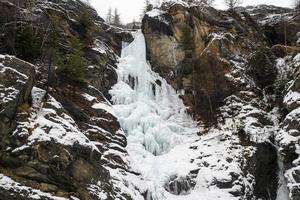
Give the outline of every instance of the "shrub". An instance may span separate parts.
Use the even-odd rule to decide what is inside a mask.
[[[22,104],[18,107],[18,111],[22,113],[29,112],[30,108],[30,105],[28,103],[24,103]]]
[[[81,15],[80,15],[78,20],[79,22],[86,30],[92,27],[93,23],[92,21],[91,14],[90,10],[86,9],[86,11],[85,9]]]
[[[40,38],[36,36],[34,32],[32,27],[29,25],[27,25],[21,30],[17,32],[17,34],[16,38],[15,45],[16,56],[27,61],[31,61],[37,59],[40,55],[40,47],[41,45]]]
[[[77,84],[81,85],[85,84],[86,70],[85,66],[86,64],[82,57],[82,45],[79,39],[74,37],[71,42],[71,46],[73,51],[72,53],[68,55],[67,59],[63,61],[60,65],[58,72],[61,81],[66,81]]]
[[[262,48],[254,53],[250,58],[248,61],[247,65],[248,65],[247,73],[253,78],[256,83],[260,88],[264,88],[268,86],[273,85],[276,79],[278,73],[277,69],[275,65],[275,61],[274,57],[269,49],[265,48]]]

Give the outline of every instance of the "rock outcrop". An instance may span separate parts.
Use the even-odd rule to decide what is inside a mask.
[[[69,1],[37,1],[16,3],[20,1],[0,1],[0,7],[1,19],[1,53],[14,54],[14,47],[20,45],[15,40],[16,34],[26,26],[30,26],[36,33],[34,42],[42,40],[44,42],[40,52],[33,57],[25,57],[31,64],[13,56],[1,55],[0,60],[0,171],[0,193],[4,199],[16,199],[29,200],[38,198],[43,199],[109,199],[133,199],[135,195],[130,195],[126,190],[120,174],[136,174],[131,171],[127,160],[126,139],[108,99],[111,96],[107,93],[117,80],[115,69],[122,46],[122,40],[130,42],[132,38],[131,34],[123,30],[110,27],[98,16],[95,10],[81,0]],[[82,56],[84,60],[86,71],[85,85],[79,85],[68,82],[56,82],[61,79],[58,70],[59,62],[51,62],[49,54],[52,33],[49,29],[54,22],[59,34],[57,42],[60,56],[67,56],[72,49],[72,38],[79,38],[83,45]],[[87,23],[92,23],[92,31],[86,29]],[[86,23],[82,16],[89,11]],[[16,55],[22,57],[24,53]]]
[[[223,103],[224,99],[240,90],[241,84],[237,84],[231,79],[232,63],[245,61],[247,52],[252,52],[256,50],[260,47],[266,45],[265,37],[260,35],[260,29],[247,12],[239,13],[221,12],[206,6],[185,6],[177,3],[164,5],[163,10],[154,10],[146,14],[143,20],[143,31],[146,37],[148,56],[153,67],[157,71],[169,80],[175,88],[183,93],[183,97],[187,105],[204,121],[213,122],[216,111]]]
[[[161,88],[169,83],[177,92],[168,86],[161,95],[168,95],[172,89],[172,98],[180,97],[194,121],[198,122],[198,127],[192,137],[186,136],[192,142],[167,151],[159,155],[154,152],[146,152],[149,157],[158,156],[158,163],[149,161],[148,165],[167,164],[162,168],[163,177],[157,182],[150,180],[157,174],[154,167],[151,176],[144,175],[132,163],[127,151],[127,134],[122,130],[115,110],[111,104],[111,89],[118,81],[117,69],[123,41],[130,43],[134,39],[129,31],[107,25],[85,1],[78,0],[20,1],[14,0],[0,1],[0,190],[1,198],[9,200],[56,199],[86,200],[123,199],[150,199],[161,200],[166,193],[168,197],[198,199],[204,197],[236,199],[266,199],[275,200],[279,194],[287,196],[292,200],[299,200],[300,171],[299,167],[300,117],[300,59],[299,48],[300,34],[299,17],[291,9],[268,6],[237,8],[235,12],[217,10],[205,5],[192,5],[176,1],[167,1],[146,14],[141,25],[146,41],[147,58],[152,66],[152,74],[159,78],[149,79],[149,91],[154,97]],[[69,80],[70,76],[62,75],[61,70],[71,56],[76,58],[72,66],[82,63],[84,70],[76,73],[80,76],[84,73],[84,80],[75,81]],[[180,117],[168,116],[168,111],[162,111],[163,119],[169,122],[170,134],[173,129],[180,133],[184,124]],[[140,82],[129,74],[124,72],[129,92]],[[144,126],[154,122],[148,116],[137,120],[137,130],[149,128]],[[164,158],[169,159],[175,164],[168,169],[170,163],[163,163]],[[145,141],[138,141],[139,148],[146,146]],[[129,116],[125,125],[132,128]],[[157,141],[161,138],[156,129]],[[25,51],[29,46],[32,51]],[[129,113],[124,108],[125,116]]]
[[[297,42],[299,30],[297,16],[289,9],[267,6],[240,8],[235,12],[223,11],[218,11],[210,7],[190,5],[183,3],[166,2],[160,9],[155,9],[147,13],[143,20],[143,30],[146,40],[148,58],[154,70],[167,79],[178,91],[194,118],[210,127],[214,124],[213,128],[208,128],[207,134],[213,134],[217,130],[225,132],[221,143],[228,140],[235,144],[228,144],[228,149],[239,149],[244,156],[234,158],[232,163],[238,163],[241,173],[237,173],[225,182],[216,179],[215,184],[220,188],[231,188],[230,193],[237,197],[243,197],[247,199],[276,199],[276,192],[278,188],[277,170],[283,170],[288,184],[291,200],[299,197],[297,185],[297,150],[296,139],[289,142],[284,140],[290,136],[282,136],[290,130],[295,133],[295,126],[299,125],[294,109],[298,108],[294,100],[289,106],[289,114],[285,117],[285,112],[281,109],[282,103],[282,86],[290,80],[298,80],[294,77],[286,76],[284,66],[295,66],[295,62],[278,67],[280,61],[277,57],[285,57],[285,60],[293,58],[298,52]],[[282,28],[279,24],[288,19],[287,25],[286,42],[284,42]],[[281,157],[286,158],[284,169],[278,169],[278,161]],[[277,157],[276,145],[279,145],[279,149],[280,158]],[[242,184],[241,179],[248,180]],[[199,177],[202,169],[200,168]]]
[[[278,67],[282,70],[283,78],[288,74],[287,80],[290,80],[286,85],[284,92],[283,105],[285,111],[278,135],[276,137],[279,147],[279,153],[281,157],[281,161],[283,162],[284,174],[287,181],[291,199],[299,199],[300,193],[299,182],[300,178],[299,173],[299,160],[300,156],[299,152],[300,132],[300,122],[299,120],[300,112],[299,108],[300,104],[299,69],[300,69],[300,54],[297,54],[294,58],[289,56],[283,59],[278,59]]]
[[[31,90],[34,84],[35,80],[35,73],[34,66],[28,63],[18,59],[14,57],[6,56],[1,56],[0,61],[1,72],[0,76],[1,84],[0,82],[1,92],[1,97],[0,116],[1,120],[0,125],[0,131],[2,136],[11,132],[16,128],[16,123],[14,120],[20,106],[24,104],[28,103],[31,97]]]

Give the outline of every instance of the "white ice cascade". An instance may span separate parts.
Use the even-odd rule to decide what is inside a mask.
[[[189,137],[185,136],[195,132],[195,123],[186,112],[186,108],[176,92],[167,82],[156,73],[152,72],[150,66],[146,60],[146,50],[144,37],[141,32],[136,32],[134,41],[122,50],[122,54],[120,62],[118,66],[118,82],[110,92],[120,122],[128,137],[129,144],[142,145],[148,151],[155,155],[163,154],[167,152],[173,147],[184,142]]]
[[[186,108],[176,92],[166,81],[156,73],[152,71],[150,66],[146,59],[146,49],[144,35],[139,31],[134,33],[134,41],[123,49],[119,65],[117,70],[118,76],[118,81],[113,87],[110,92],[118,120],[126,134],[128,143],[127,148],[130,157],[132,168],[141,173],[144,181],[142,190],[147,191],[151,193],[151,199],[165,199],[164,183],[173,175],[187,175],[192,167],[185,165],[191,161],[189,159],[182,149],[189,149],[189,144],[196,140],[196,133],[198,130],[196,124],[186,112]]]

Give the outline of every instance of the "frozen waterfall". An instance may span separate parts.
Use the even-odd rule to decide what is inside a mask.
[[[152,71],[150,66],[146,59],[146,49],[144,35],[139,31],[134,34],[134,41],[123,49],[119,65],[117,70],[118,74],[118,81],[110,91],[118,119],[127,136],[128,144],[127,149],[132,162],[132,167],[137,171],[141,173],[146,182],[145,191],[148,191],[148,196],[151,192],[151,199],[165,199],[163,184],[172,176],[187,175],[191,169],[183,163],[190,163],[181,147],[188,149],[188,143],[195,142],[197,129],[196,124],[186,112],[186,108],[176,92],[166,81],[156,73]]]
[[[158,74],[153,72],[146,60],[146,48],[143,34],[137,31],[133,42],[123,49],[122,55],[118,69],[118,75],[119,79],[117,83],[110,92],[122,127],[125,131],[128,137],[129,144],[142,145],[148,151],[155,155],[163,154],[167,152],[173,147],[184,142],[189,137],[185,136],[194,132],[196,127],[192,119],[186,113],[186,109],[181,100],[173,88],[162,78]]]

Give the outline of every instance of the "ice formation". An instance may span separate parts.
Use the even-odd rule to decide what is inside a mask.
[[[152,71],[150,66],[146,59],[146,48],[143,34],[140,31],[135,33],[135,40],[123,49],[121,59],[117,69],[118,75],[118,82],[115,84],[110,92],[118,119],[127,136],[128,144],[127,149],[132,161],[132,166],[136,171],[140,172],[147,183],[144,190],[156,193],[156,197],[152,195],[152,199],[163,199],[164,191],[163,184],[173,175],[187,175],[192,167],[184,166],[189,164],[189,157],[182,154],[188,153],[181,150],[190,148],[188,144],[196,140],[197,126],[190,116],[186,112],[186,108],[176,92],[167,82],[156,73]]]
[[[190,140],[188,135],[195,133],[195,129],[196,125],[187,113],[184,105],[175,90],[162,78],[157,74],[152,71],[150,66],[146,60],[145,43],[143,33],[137,32],[135,36],[135,41],[123,49],[122,56],[118,69],[118,75],[119,79],[117,83],[110,92],[112,97],[117,114],[122,127],[127,134],[130,145],[139,145],[141,149],[145,149],[149,152],[155,155],[160,155],[167,152],[178,144],[186,143],[186,140]]]

